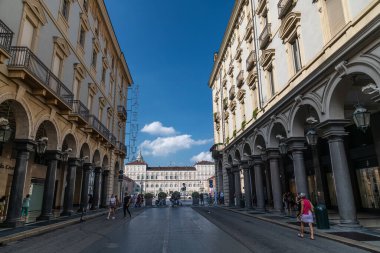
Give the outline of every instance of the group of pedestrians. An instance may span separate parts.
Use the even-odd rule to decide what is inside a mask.
[[[112,194],[109,201],[109,210],[107,218],[107,220],[109,220],[111,216],[113,220],[114,218],[115,220],[115,216],[117,208],[122,204],[124,217],[125,219],[127,216],[127,212],[130,218],[132,217],[130,210],[129,209],[129,208],[132,202],[132,197],[126,192],[124,196],[123,202],[121,204],[120,202],[117,196],[117,195]]]

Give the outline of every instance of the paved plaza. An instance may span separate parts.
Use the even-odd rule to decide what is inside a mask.
[[[368,252],[366,251],[323,238],[317,237],[315,241],[306,238],[302,239],[298,238],[295,230],[287,228],[219,208],[209,207],[192,207],[185,205],[181,207],[172,207],[133,209],[132,214],[132,219],[121,217],[123,212],[119,211],[115,220],[107,220],[103,216],[78,224],[69,226],[38,236],[11,243],[0,247],[0,252],[34,253],[55,252],[132,252],[151,253],[160,252],[164,253],[209,252],[296,252]]]

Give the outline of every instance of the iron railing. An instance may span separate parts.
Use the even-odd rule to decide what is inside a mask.
[[[127,112],[125,107],[121,105],[119,105],[118,107],[117,105],[117,110],[118,114],[126,119],[127,119]]]
[[[110,141],[112,145],[116,147],[117,143],[117,141],[115,140],[117,140],[115,136],[111,133],[109,133],[109,141]]]
[[[10,28],[2,21],[0,19],[0,48],[1,48],[7,52],[10,53],[11,43],[12,43],[13,35],[14,34]]]
[[[256,60],[255,55],[255,51],[251,51],[251,52],[247,58],[246,61],[246,67],[247,71],[249,71],[254,67]]]
[[[108,129],[103,125],[97,117],[93,115],[89,115],[89,125],[99,133],[106,139],[108,140],[109,139],[109,135],[110,133]]]
[[[14,68],[24,69],[32,76],[40,82],[43,86],[57,97],[61,99],[69,107],[71,107],[71,103],[69,102],[73,100],[73,93],[61,82],[59,78],[54,75],[49,69],[31,50],[26,47],[11,47],[11,58],[9,62],[9,67]]]
[[[87,122],[88,122],[89,116],[89,111],[87,107],[79,100],[71,100],[72,108],[72,113],[78,115]]]
[[[269,23],[267,23],[264,28],[261,34],[260,35],[259,39],[260,43],[260,49],[264,49],[269,41],[270,40],[271,32],[271,24]]]
[[[278,5],[278,15],[280,19],[286,15],[292,5],[293,0],[279,0]]]

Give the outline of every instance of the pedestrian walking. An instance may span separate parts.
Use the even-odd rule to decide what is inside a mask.
[[[224,194],[221,190],[220,195],[220,204],[224,204]]]
[[[27,194],[25,198],[23,200],[22,205],[21,216],[21,220],[24,220],[26,222],[28,218],[29,209],[30,205],[31,197],[30,199],[30,194]]]
[[[93,195],[92,194],[88,194],[88,201],[87,210],[88,210],[92,209],[93,199]]]
[[[204,195],[202,192],[200,195],[200,204],[203,205],[204,205]]]
[[[123,205],[124,219],[126,216],[127,211],[131,219],[131,214],[129,208],[131,201],[131,197],[126,191],[123,202]]]
[[[107,221],[110,217],[110,216],[112,212],[112,219],[115,219],[115,213],[117,202],[117,200],[114,194],[112,194],[109,202],[109,213],[108,211]]]
[[[314,240],[313,218],[314,207],[313,206],[311,202],[307,199],[305,194],[300,192],[299,196],[300,208],[300,233],[297,235],[302,238],[304,237],[304,223],[308,224],[310,229],[310,239]]]

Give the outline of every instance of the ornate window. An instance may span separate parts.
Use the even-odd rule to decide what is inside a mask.
[[[290,12],[284,19],[280,28],[279,33],[280,37],[283,41],[286,47],[288,55],[288,61],[289,71],[295,74],[302,69],[302,59],[300,35],[301,30],[300,27],[300,13]]]

